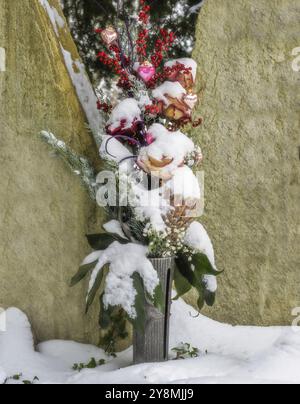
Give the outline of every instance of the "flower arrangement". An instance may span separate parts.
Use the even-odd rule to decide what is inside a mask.
[[[196,209],[201,200],[201,188],[193,171],[203,160],[201,149],[181,131],[188,122],[195,127],[201,124],[202,119],[193,121],[193,111],[199,98],[194,92],[197,70],[197,62],[188,58],[168,61],[168,52],[177,39],[175,34],[152,24],[150,16],[151,1],[140,0],[140,12],[130,21],[124,14],[120,21],[103,28],[96,28],[104,47],[98,56],[100,61],[118,76],[118,86],[122,91],[122,98],[115,106],[103,97],[99,97],[98,109],[106,118],[106,127],[101,139],[100,155],[115,178],[114,204],[108,196],[109,190],[100,172],[95,182],[93,171],[86,160],[75,156],[63,142],[57,141],[53,135],[43,132],[43,138],[62,155],[76,174],[80,175],[91,196],[96,199],[99,205],[106,207],[111,219],[104,227],[105,233],[86,236],[93,251],[83,262],[78,272],[72,280],[72,286],[90,276],[87,300],[87,311],[98,294],[100,298],[100,326],[105,329],[112,326],[114,319],[123,325],[118,335],[126,336],[124,318],[128,319],[136,329],[143,330],[145,311],[144,304],[146,300],[159,310],[163,310],[165,301],[160,285],[160,280],[151,262],[151,258],[161,258],[176,257],[175,286],[178,298],[186,294],[193,288],[198,292],[198,306],[200,311],[205,304],[213,305],[217,286],[216,277],[219,273],[216,268],[213,247],[204,227],[195,220]],[[126,204],[121,190],[126,187]]]

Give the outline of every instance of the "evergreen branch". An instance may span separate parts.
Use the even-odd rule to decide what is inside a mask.
[[[73,173],[81,179],[82,183],[89,193],[92,200],[96,200],[96,180],[95,173],[93,168],[89,162],[85,157],[80,156],[67,146],[63,141],[59,140],[50,132],[42,131],[40,134],[41,138],[49,145],[53,148],[53,149],[62,159],[69,167]]]

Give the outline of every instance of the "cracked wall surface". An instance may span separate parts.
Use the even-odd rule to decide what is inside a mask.
[[[219,279],[219,289],[216,307],[205,312],[216,319],[236,324],[252,324],[265,325],[292,324],[291,309],[300,306],[300,162],[299,156],[300,136],[300,90],[300,73],[293,70],[293,49],[300,46],[300,3],[293,0],[207,0],[200,14],[197,29],[197,43],[194,56],[199,65],[198,79],[201,96],[198,114],[204,117],[204,125],[199,129],[194,130],[193,135],[203,147],[204,155],[206,210],[202,219],[214,241],[219,269],[226,271]]]

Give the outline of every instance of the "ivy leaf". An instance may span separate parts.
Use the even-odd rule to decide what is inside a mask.
[[[123,238],[116,234],[110,234],[105,233],[101,234],[96,234],[88,235],[86,236],[89,244],[93,250],[97,251],[101,251],[107,249],[113,242],[117,241],[121,244],[126,244],[130,242],[130,241]]]
[[[177,292],[177,296],[172,300],[177,300],[181,297],[187,293],[192,289],[192,285],[189,281],[182,273],[178,266],[177,265],[175,269],[174,278],[175,288]]]
[[[105,266],[98,274],[96,278],[95,282],[91,290],[88,295],[86,306],[86,313],[88,313],[90,307],[94,301],[95,298],[98,291],[99,291],[100,295],[104,295],[103,294],[105,287],[106,278],[109,271],[109,266]]]
[[[100,298],[100,305],[99,324],[100,328],[104,329],[104,330],[108,329],[111,324],[111,320],[114,309],[114,308],[110,306],[107,308],[104,307],[103,300],[103,295],[101,295]]]
[[[79,270],[76,275],[72,278],[70,286],[73,287],[79,283],[82,280],[94,269],[98,261],[94,261],[94,262],[89,264],[80,266]]]
[[[96,366],[98,366],[96,361],[95,358],[92,358],[88,364],[86,366],[87,369],[94,369],[98,367]]]
[[[130,322],[132,322],[133,325],[136,330],[142,333],[144,332],[145,326],[146,312],[145,314],[146,302],[145,291],[143,281],[140,275],[136,272],[135,272],[132,277],[134,287],[137,293],[135,301],[136,318],[132,319],[133,318],[129,318]]]

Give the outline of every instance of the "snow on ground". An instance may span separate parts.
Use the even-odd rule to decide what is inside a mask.
[[[132,366],[132,350],[130,349],[118,355],[116,359],[107,358],[102,350],[92,346],[65,341],[51,341],[40,344],[34,352],[32,334],[27,317],[17,309],[10,309],[6,312],[7,318],[7,331],[0,333],[0,383],[7,377],[22,373],[21,381],[8,380],[8,383],[19,383],[23,380],[33,380],[36,375],[39,379],[38,383],[55,384],[59,383],[74,384],[154,384],[158,383],[179,384],[291,384],[300,382],[300,333],[291,327],[272,327],[268,328],[250,327],[234,327],[213,321],[203,316],[192,317],[197,313],[180,299],[173,304],[171,327],[171,348],[183,342],[187,342],[200,349],[202,353],[199,358],[176,361],[172,360],[166,363]],[[93,357],[98,360],[106,358],[107,364],[96,369],[77,372],[72,370],[73,363],[88,362]]]

